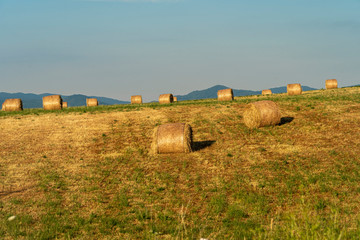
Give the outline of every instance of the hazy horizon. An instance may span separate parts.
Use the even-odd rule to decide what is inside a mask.
[[[133,95],[142,95],[145,101],[155,100],[161,93],[172,93],[176,95],[183,95],[195,90],[201,90],[217,85],[225,85],[236,89],[255,90],[285,86],[289,83],[298,83],[317,88],[324,88],[325,79],[337,78],[340,87],[359,84],[360,36],[360,0],[351,0],[344,2],[332,1],[293,1],[283,0],[267,1],[263,0],[248,2],[233,0],[220,1],[216,0],[71,0],[53,1],[31,0],[0,0],[0,29],[2,33],[0,44],[0,64],[1,92],[54,93],[65,95],[80,94],[113,98],[126,101]]]

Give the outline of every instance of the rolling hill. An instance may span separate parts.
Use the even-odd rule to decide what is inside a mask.
[[[297,96],[282,94],[236,97],[234,101],[220,102],[215,99],[208,99],[197,101],[185,101],[172,104],[115,105],[47,111],[40,109],[26,109],[21,112],[0,112],[0,239],[241,239],[359,239],[360,233],[360,173],[360,133],[356,126],[360,126],[360,87],[340,89],[309,91]],[[169,123],[188,123],[193,129],[192,153],[153,154],[150,150],[152,143],[159,135],[153,136],[155,127]],[[248,103],[262,100],[272,100],[278,104],[283,118],[281,124],[257,129],[246,128],[243,117]]]
[[[47,96],[53,94],[47,93],[42,94],[24,93],[12,93],[0,92],[0,101],[1,103],[10,98],[18,98],[22,99],[24,108],[42,108],[42,97]],[[86,104],[86,98],[97,98],[99,102],[100,105],[105,105],[124,104],[128,104],[129,102],[119,100],[111,98],[94,96],[88,96],[79,94],[75,94],[75,95],[66,96],[62,95],[62,97],[63,101],[68,102],[68,106],[70,107],[81,106],[85,106]]]
[[[24,93],[14,93],[0,92],[0,103],[4,102],[7,98],[18,98],[22,99],[24,108],[42,108],[42,97],[47,96],[53,94],[47,93],[42,94]],[[70,95],[71,96],[62,95],[63,101],[68,102],[68,107],[82,106],[86,106],[86,98],[97,98],[99,102],[99,105],[108,105],[125,104],[129,104],[129,101],[123,101],[116,99],[104,97],[94,96],[88,96],[80,94]],[[179,101],[217,98],[217,91],[222,89],[226,89],[230,87],[222,85],[215,85],[215,86],[202,90],[196,90],[189,93],[185,95],[176,95]],[[244,90],[238,89],[233,89],[234,96],[244,96],[257,95],[261,94],[261,91]],[[284,93],[287,91],[286,86],[282,86],[284,87],[271,88],[273,93]],[[302,86],[303,91],[316,90],[315,88],[310,87],[306,86]],[[158,102],[155,99],[154,102]]]
[[[179,101],[184,100],[197,100],[202,99],[217,98],[217,92],[218,90],[231,88],[223,85],[216,85],[207,89],[193,91],[188,94],[184,95],[175,95],[178,99]],[[244,96],[257,95],[261,94],[261,91],[244,90],[238,89],[233,89],[233,92],[235,97],[240,96]],[[287,87],[285,86],[281,86],[283,87],[269,88],[271,89],[273,93],[286,93],[287,91]],[[302,86],[303,91],[317,90],[317,89],[310,87],[306,86]]]

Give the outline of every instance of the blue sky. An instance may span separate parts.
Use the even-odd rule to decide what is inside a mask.
[[[238,89],[259,90],[294,83],[322,88],[326,79],[337,78],[340,86],[360,84],[360,0],[272,0],[254,0],[250,1],[232,0],[123,0],[0,0],[0,91],[12,92],[55,93],[67,95],[77,93],[111,97],[123,100],[129,100],[131,95],[142,94],[147,101],[156,99],[161,93],[185,94],[193,90],[204,89],[217,84],[221,84]]]

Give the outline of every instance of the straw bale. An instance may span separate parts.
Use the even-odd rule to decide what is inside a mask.
[[[245,125],[250,128],[257,128],[261,127],[266,126],[276,125],[280,123],[281,117],[280,111],[278,106],[275,102],[271,101],[259,101],[252,103],[248,104],[247,108],[244,113],[243,117]]]
[[[131,96],[131,104],[142,104],[142,96],[140,95],[134,95],[136,96]]]
[[[287,87],[287,91],[288,95],[298,95],[302,94],[302,89],[301,84],[295,83],[297,84],[288,84]]]
[[[174,96],[173,98],[173,102],[177,102],[177,100],[178,102],[177,97]]]
[[[265,89],[267,90],[262,90],[262,95],[271,95],[272,93],[273,92],[269,89]]]
[[[338,84],[336,79],[329,79],[325,81],[326,89],[333,89],[338,88]]]
[[[47,96],[43,97],[43,109],[46,110],[61,110],[62,108],[62,99],[60,95],[49,95],[51,96]]]
[[[173,95],[171,94],[161,94],[159,97],[159,103],[161,104],[172,103],[173,101]]]
[[[234,100],[233,91],[230,87],[229,89],[225,89],[217,91],[218,101],[230,101]]]
[[[2,105],[2,110],[5,111],[21,111],[23,110],[23,106],[22,101],[21,99],[6,99],[4,103]]]
[[[192,151],[192,129],[190,125],[185,123],[170,123],[159,126],[154,129],[153,137],[153,141],[151,147],[151,151],[153,154],[170,153],[188,153]]]
[[[62,104],[62,108],[67,108],[68,106],[68,102],[63,102]]]
[[[99,106],[98,105],[98,100],[95,98],[87,98],[86,101],[87,107]]]

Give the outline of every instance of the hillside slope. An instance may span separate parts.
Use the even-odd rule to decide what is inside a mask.
[[[0,238],[62,239],[66,238],[89,239],[263,239],[303,238],[318,239],[334,238],[355,239],[360,235],[360,185],[360,131],[360,88],[347,88],[327,91],[323,90],[307,92],[299,96],[289,96],[282,94],[267,96],[236,97],[233,102],[219,102],[215,100],[187,101],[166,105],[153,104],[94,107],[92,112],[85,112],[86,108],[80,108],[74,112],[69,111],[0,113]],[[193,126],[194,152],[187,154],[152,155],[149,151],[152,140],[153,129],[163,123],[185,122]],[[242,117],[247,103],[260,100],[273,100],[280,106],[283,120],[281,125],[251,130],[244,125]],[[16,216],[14,220],[7,220],[12,216]]]

